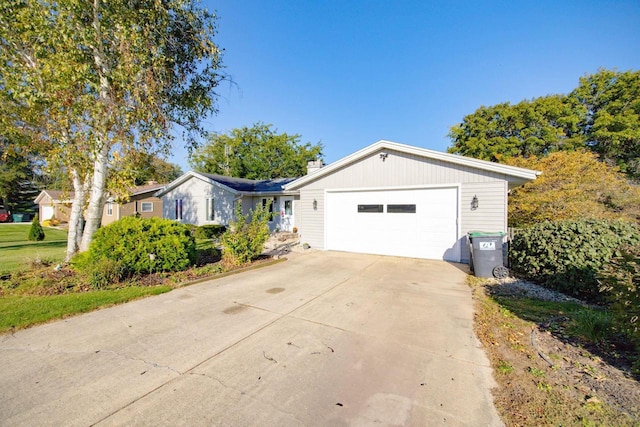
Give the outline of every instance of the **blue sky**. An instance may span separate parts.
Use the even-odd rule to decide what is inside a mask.
[[[206,0],[201,4],[218,15],[218,45],[226,50],[222,59],[233,84],[224,83],[219,89],[218,112],[204,123],[208,130],[222,133],[258,122],[271,123],[278,131],[301,135],[301,141],[324,144],[325,162],[330,163],[381,139],[442,151],[451,144],[446,135],[450,128],[482,105],[519,101],[549,94],[569,92],[577,86],[579,77],[603,67],[621,70],[640,69],[640,1],[376,1],[346,0],[310,1]],[[171,161],[189,171],[185,151],[177,145]]]

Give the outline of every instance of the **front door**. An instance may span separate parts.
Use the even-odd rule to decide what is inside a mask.
[[[286,231],[291,232],[293,229],[294,216],[293,207],[293,197],[289,196],[284,196],[280,198],[280,231]]]

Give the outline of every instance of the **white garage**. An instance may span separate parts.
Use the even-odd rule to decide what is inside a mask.
[[[446,187],[444,188],[387,189],[364,191],[342,191],[326,192],[326,249],[334,250],[420,258],[459,260],[458,235],[458,187]]]
[[[300,192],[295,207],[295,225],[299,232],[301,244],[307,243],[312,248],[464,262],[469,262],[469,253],[466,235],[470,231],[507,232],[507,201],[509,189],[535,179],[541,172],[385,141],[379,141],[327,166],[318,168],[318,162],[309,163],[313,167],[308,174],[284,186],[286,192]]]

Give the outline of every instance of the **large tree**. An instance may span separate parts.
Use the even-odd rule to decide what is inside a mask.
[[[585,146],[584,137],[580,134],[578,126],[580,119],[579,108],[570,102],[566,96],[557,95],[543,97],[528,101],[523,101],[517,104],[504,103],[488,107],[482,106],[472,114],[464,117],[463,122],[451,128],[449,135],[453,142],[453,146],[449,148],[449,152],[492,161],[500,161],[501,159],[518,156],[537,156],[560,150],[572,150]]]
[[[586,143],[606,161],[617,166],[630,177],[640,181],[640,71],[619,72],[603,69],[594,74],[582,77],[578,87],[570,94],[571,98],[583,108],[580,126],[585,135]]]
[[[629,184],[625,176],[618,169],[599,160],[597,155],[586,150],[569,152],[557,152],[541,157],[532,156],[528,158],[518,157],[506,159],[506,164],[542,171],[541,175],[535,180],[512,190],[509,196],[509,224],[515,227],[527,227],[543,221],[566,220],[586,218],[597,219],[623,219],[634,222],[640,221],[640,187]]]
[[[570,151],[587,148],[600,155],[601,159],[617,166],[632,179],[640,179],[640,71],[620,72],[600,69],[597,73],[580,78],[578,87],[568,95],[551,95],[520,102],[514,105],[503,103],[488,107],[482,106],[473,113],[464,117],[462,122],[452,127],[449,134],[452,143],[449,152],[497,162],[510,157],[542,156],[557,151]]]
[[[297,177],[306,174],[307,161],[322,158],[322,144],[300,143],[300,135],[290,135],[286,133],[278,133],[270,124],[256,123],[251,128],[245,127],[234,129],[228,134],[214,134],[209,141],[193,153],[190,159],[191,166],[197,171],[251,179],[267,179],[281,177]]]
[[[141,152],[166,152],[173,139],[172,126],[177,125],[183,130],[183,140],[188,144],[195,144],[196,138],[203,133],[200,121],[215,110],[215,90],[221,79],[220,51],[214,41],[215,17],[190,0],[59,0],[55,2],[32,0],[6,0],[0,4],[0,133],[5,134],[20,131],[45,156],[50,167],[58,167],[69,175],[75,195],[71,211],[67,259],[79,250],[86,250],[100,222],[106,191],[117,195],[133,184],[135,173],[127,159]],[[86,226],[80,236],[82,212],[86,202]]]

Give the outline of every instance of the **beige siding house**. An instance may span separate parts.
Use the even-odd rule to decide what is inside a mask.
[[[299,193],[295,220],[302,242],[319,249],[348,251],[468,262],[469,258],[466,236],[469,231],[507,231],[507,197],[509,189],[535,179],[539,172],[434,151],[387,141],[380,141],[351,155],[296,180],[284,186],[285,191]]]
[[[124,217],[137,215],[143,218],[158,217],[163,217],[162,200],[154,195],[168,184],[150,182],[147,184],[130,189],[131,196],[127,202],[119,202],[110,197],[103,208],[102,225],[104,226],[116,221]]]
[[[42,190],[35,200],[34,202],[39,205],[39,218],[40,222],[54,218],[62,223],[68,222],[71,210],[71,206],[74,195],[74,192],[55,190]]]

